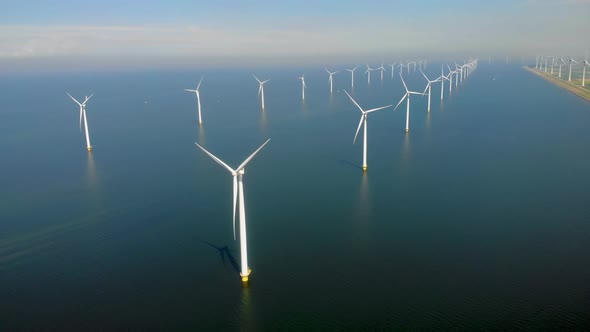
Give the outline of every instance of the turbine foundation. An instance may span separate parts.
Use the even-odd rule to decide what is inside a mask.
[[[246,274],[244,274],[240,273],[241,278],[242,282],[242,285],[245,287],[247,287],[249,283],[249,276],[251,273],[251,269],[248,269],[248,273]]]
[[[362,171],[365,172],[367,171],[367,165],[363,165],[362,167]]]
[[[87,146],[87,151],[90,152],[92,152],[92,148],[90,145],[88,148]]]
[[[408,133],[409,132],[409,128],[406,128],[405,132]]]

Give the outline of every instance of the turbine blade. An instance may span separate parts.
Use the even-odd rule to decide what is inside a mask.
[[[362,114],[360,119],[358,127],[353,140],[353,144],[355,144],[357,136],[363,123],[363,121],[365,116],[366,115]]]
[[[79,102],[73,97],[68,93],[66,94],[76,103],[81,106],[83,105]]]
[[[255,151],[235,170],[238,171],[244,168],[253,157],[270,141],[270,138],[264,143]]]
[[[409,91],[405,82],[405,80],[404,80],[402,75],[400,73],[400,77],[405,88],[407,94],[408,90]]]
[[[372,109],[365,112],[365,113],[369,113],[381,110],[392,106],[394,105],[389,105],[385,106],[377,108]]]
[[[407,92],[400,100],[394,109],[394,111],[398,108],[396,107],[400,107],[399,106],[405,99],[405,98],[409,97],[408,96]]]
[[[360,106],[349,94],[345,89],[344,91],[346,94],[350,99],[359,109],[363,114],[364,112],[364,111]]]
[[[80,109],[79,124],[79,128],[81,133],[82,115],[83,117],[83,108],[81,105]]]
[[[200,87],[204,77],[204,75],[203,75],[200,80],[197,86],[196,91],[198,91]]]
[[[90,96],[87,96],[82,104],[85,105],[86,105],[87,102],[91,99],[94,94],[95,93],[91,94]]]
[[[208,155],[216,162],[220,165],[224,167],[233,174],[237,173],[230,167],[218,158],[211,153],[195,142],[196,146],[200,148],[202,150]]]
[[[253,73],[254,78],[258,81],[259,84],[261,84],[261,82]]]

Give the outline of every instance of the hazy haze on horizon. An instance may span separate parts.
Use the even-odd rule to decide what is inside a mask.
[[[73,67],[112,68],[158,66],[196,67],[235,64],[246,66],[281,64],[336,64],[360,61],[395,61],[401,56],[528,56],[536,54],[573,55],[584,56],[590,44],[579,31],[590,31],[590,0],[533,0],[481,2],[454,0],[442,4],[433,0],[422,0],[406,4],[401,2],[377,1],[358,3],[329,0],[306,4],[296,1],[274,3],[269,1],[200,3],[192,1],[176,1],[164,5],[135,1],[119,2],[111,0],[81,5],[63,0],[48,4],[26,0],[4,6],[0,20],[0,70],[20,69],[41,70]]]

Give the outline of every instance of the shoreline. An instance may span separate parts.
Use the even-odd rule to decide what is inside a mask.
[[[523,70],[524,69],[562,88],[586,100],[586,101],[590,101],[590,91],[580,86],[575,85],[563,80],[544,73],[527,66],[523,66]],[[590,84],[590,81],[586,82]]]

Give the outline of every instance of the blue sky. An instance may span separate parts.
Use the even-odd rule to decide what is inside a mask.
[[[370,1],[319,0],[313,1],[232,1],[228,0],[206,1],[179,0],[166,2],[109,0],[97,1],[46,1],[19,0],[3,5],[0,15],[0,64],[20,63],[70,62],[74,59],[107,63],[138,63],[140,57],[144,63],[172,63],[181,58],[189,58],[212,64],[239,57],[252,63],[270,58],[293,62],[353,61],[363,57],[377,58],[414,55],[435,56],[483,56],[487,55],[584,54],[588,48],[588,38],[581,38],[577,31],[590,31],[590,0],[524,0],[470,1],[466,0]]]

